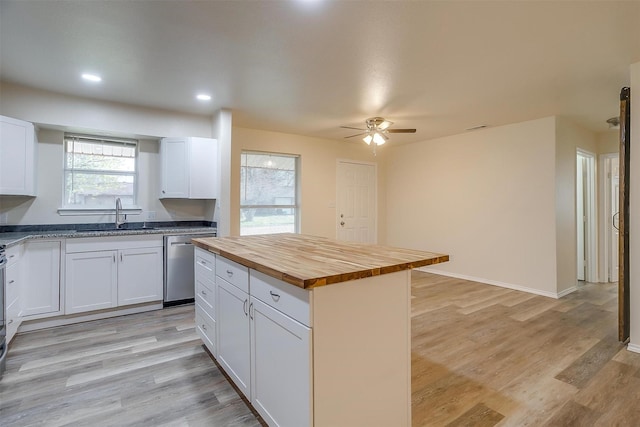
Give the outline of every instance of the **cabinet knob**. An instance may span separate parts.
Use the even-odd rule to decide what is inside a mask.
[[[162,193],[165,194],[166,193],[165,190],[162,190]]]

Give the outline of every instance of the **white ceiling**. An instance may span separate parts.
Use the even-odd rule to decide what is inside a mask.
[[[360,126],[368,116],[382,116],[396,122],[395,127],[417,127],[416,135],[392,135],[392,143],[410,142],[463,132],[467,128],[482,124],[494,126],[553,115],[565,115],[594,131],[607,131],[606,119],[618,115],[618,95],[621,87],[629,84],[629,65],[640,60],[640,1],[617,2],[613,1],[330,1],[326,0],[218,1],[139,0],[135,1],[72,1],[0,0],[0,76],[3,81],[79,96],[206,115],[222,107],[232,109],[234,125],[336,139],[352,134],[339,126]],[[78,75],[89,70],[103,76],[101,85],[83,83]],[[196,92],[210,92],[214,99],[206,105],[194,99]]]

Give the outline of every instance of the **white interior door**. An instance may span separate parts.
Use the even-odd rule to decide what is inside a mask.
[[[619,211],[619,157],[611,159],[611,208],[608,214],[608,228],[612,238],[609,239],[610,247],[610,261],[609,263],[610,267],[609,282],[617,282],[619,274],[619,262],[618,258],[619,248],[619,233],[618,229],[619,223],[619,215],[617,215]]]
[[[376,226],[376,165],[349,161],[339,160],[337,166],[337,197],[336,214],[337,240],[365,243],[376,243],[377,239]]]

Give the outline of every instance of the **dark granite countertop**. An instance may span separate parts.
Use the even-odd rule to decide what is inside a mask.
[[[217,229],[215,223],[203,221],[190,221],[174,222],[169,222],[126,223],[123,229],[117,229],[111,224],[54,224],[19,226],[0,226],[0,245],[10,247],[30,239],[48,239],[94,237],[143,235],[159,234],[163,235],[196,234],[216,233]]]

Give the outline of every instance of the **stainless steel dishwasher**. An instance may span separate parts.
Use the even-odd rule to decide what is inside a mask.
[[[194,301],[195,293],[194,268],[194,249],[191,239],[198,237],[215,237],[215,234],[193,234],[189,235],[175,235],[164,236],[164,306],[169,306],[192,302]]]

